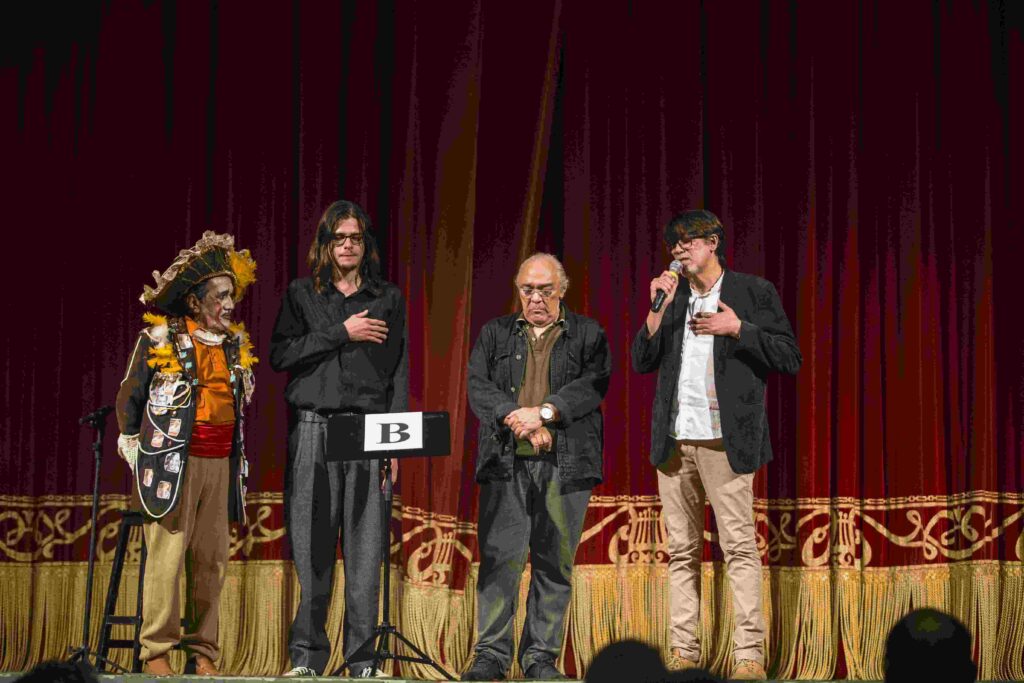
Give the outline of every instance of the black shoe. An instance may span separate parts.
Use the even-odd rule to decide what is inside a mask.
[[[555,666],[553,661],[545,660],[539,660],[529,666],[524,673],[527,679],[540,680],[567,680],[567,676],[561,673]]]
[[[478,654],[474,659],[471,665],[461,676],[461,681],[500,681],[506,679],[506,673],[503,666],[494,658],[485,654]]]

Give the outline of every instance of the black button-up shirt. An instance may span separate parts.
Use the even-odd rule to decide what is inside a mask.
[[[397,286],[385,282],[379,287],[363,285],[348,297],[332,286],[321,293],[316,292],[311,278],[301,278],[290,283],[278,314],[271,342],[270,364],[276,371],[288,371],[289,379],[285,394],[287,402],[294,408],[326,413],[347,411],[362,412],[401,412],[408,409],[408,356],[404,298]],[[387,340],[383,344],[351,341],[344,324],[348,317],[367,309],[368,317],[383,320],[388,324]]]

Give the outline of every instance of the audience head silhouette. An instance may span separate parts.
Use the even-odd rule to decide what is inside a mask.
[[[972,658],[971,637],[964,625],[954,618],[938,610],[926,608],[912,611],[902,618],[892,629],[887,639],[884,664],[886,683],[895,683],[940,680],[950,683],[973,683],[976,679],[977,670]]]
[[[87,665],[76,663],[57,661],[44,661],[17,679],[14,683],[96,683],[98,679]]]
[[[658,683],[665,680],[667,673],[658,651],[646,644],[632,640],[624,640],[609,645],[599,652],[592,661],[585,678],[586,683]]]

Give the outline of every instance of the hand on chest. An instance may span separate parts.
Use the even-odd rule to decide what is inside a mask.
[[[392,310],[385,298],[369,296],[364,292],[359,292],[349,297],[339,294],[332,295],[313,308],[307,320],[307,324],[311,330],[320,330],[346,321],[352,316],[366,312],[366,318],[385,321],[391,320]]]

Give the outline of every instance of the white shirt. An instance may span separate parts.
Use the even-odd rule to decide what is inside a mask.
[[[717,312],[723,273],[706,294],[700,295],[691,290],[685,323],[676,401],[673,405],[671,420],[673,425],[670,434],[674,439],[710,440],[722,438],[719,407],[714,378],[713,351],[715,335],[696,335],[690,330],[689,321],[698,313]]]

